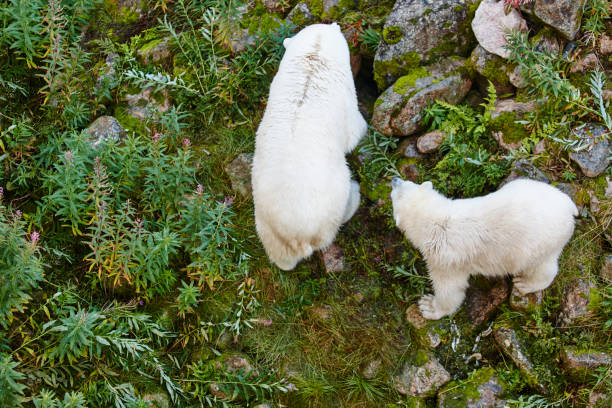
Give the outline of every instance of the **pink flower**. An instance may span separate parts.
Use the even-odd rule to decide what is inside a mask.
[[[231,207],[234,201],[234,197],[233,196],[231,197],[226,196],[223,201],[219,201],[219,203],[224,205],[224,206],[228,208]]]
[[[161,139],[161,135],[160,133],[156,133],[152,136],[152,140],[155,142],[160,140]]]
[[[69,150],[67,150],[64,155],[64,159],[65,159],[67,163],[73,163],[74,161],[74,154]]]
[[[39,233],[35,231],[33,231],[30,235],[30,241],[33,243],[37,243],[39,241],[40,237]]]
[[[198,195],[201,195],[203,192],[203,186],[200,184],[198,184],[196,190]]]
[[[14,213],[14,218],[18,219],[21,218],[22,214],[23,213],[19,210],[16,210]]]
[[[288,392],[291,392],[298,391],[298,388],[292,383],[286,383],[285,386],[286,387]]]
[[[191,142],[190,139],[186,138],[184,139],[183,140],[183,145],[186,149],[187,148],[191,146]]]

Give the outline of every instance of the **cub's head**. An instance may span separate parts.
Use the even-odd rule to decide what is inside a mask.
[[[316,42],[322,40],[327,42],[333,39],[343,42],[346,42],[339,26],[336,22],[331,24],[315,24],[307,26],[300,31],[294,36],[283,40],[283,45],[286,50],[289,50],[293,44]]]
[[[392,200],[394,218],[397,226],[401,228],[401,221],[407,221],[418,205],[421,205],[428,200],[428,197],[439,194],[434,190],[431,182],[427,181],[420,185],[409,181],[405,181],[396,177],[391,181],[392,189],[390,196]]]

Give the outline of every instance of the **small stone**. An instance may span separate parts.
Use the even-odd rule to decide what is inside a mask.
[[[534,370],[533,365],[523,350],[522,345],[514,329],[504,325],[493,329],[493,335],[496,342],[504,353],[515,363],[529,384],[536,387],[542,392],[546,392],[545,386],[537,381],[537,378]]]
[[[502,114],[507,112],[511,112],[519,115],[523,115],[527,113],[535,111],[537,106],[535,101],[523,102],[519,102],[513,99],[503,99],[496,101],[495,105],[491,113],[491,118],[494,119],[498,117]]]
[[[492,135],[494,138],[500,145],[504,149],[509,151],[514,150],[518,148],[522,145],[522,140],[517,141],[512,143],[508,143],[504,141],[504,137],[503,132],[499,131],[501,132],[492,132]]]
[[[288,13],[287,20],[297,25],[306,25],[310,24],[314,22],[315,18],[307,3],[299,3]]]
[[[142,396],[142,400],[147,401],[151,403],[152,407],[157,408],[169,408],[171,405],[169,396],[164,392],[160,392],[158,393],[152,393],[146,394]]]
[[[526,87],[528,84],[527,80],[524,77],[522,73],[522,69],[521,67],[517,65],[514,69],[514,70],[509,73],[508,76],[510,83],[517,88],[521,89]]]
[[[472,24],[472,28],[477,40],[482,47],[489,52],[507,59],[510,55],[510,51],[506,48],[508,44],[506,36],[509,31],[527,31],[527,26],[526,21],[522,18],[519,12],[514,8],[506,15],[506,9],[505,2],[493,0],[483,0],[476,11]]]
[[[251,167],[253,155],[248,153],[244,153],[237,156],[232,162],[225,166],[225,171],[228,175],[232,186],[232,190],[238,193],[242,196],[248,198],[252,197],[251,174]]]
[[[394,388],[403,395],[407,395],[419,397],[431,396],[443,385],[450,380],[450,375],[446,370],[432,354],[423,351],[419,351],[416,360],[424,360],[422,361],[413,361],[405,363],[399,374],[393,377]]]
[[[608,282],[612,282],[612,254],[608,254],[604,257],[604,261],[601,268],[600,275],[604,280]]]
[[[218,384],[214,383],[210,383],[209,388],[209,392],[215,397],[221,399],[226,399],[230,396],[221,390]]]
[[[589,144],[586,148],[577,152],[570,152],[570,158],[576,162],[586,176],[592,178],[597,177],[605,171],[609,164],[611,153],[611,148],[609,138],[609,134],[603,126],[591,124],[587,124],[573,130],[574,135],[582,139]]]
[[[561,363],[564,371],[574,378],[577,379],[586,380],[591,374],[595,373],[598,368],[603,367],[612,367],[612,358],[608,353],[586,350],[581,350],[574,347],[566,346],[561,351]]]
[[[485,50],[482,46],[478,45],[471,54],[470,62],[478,74],[476,83],[480,92],[485,96],[488,92],[488,88],[490,81],[495,86],[496,92],[499,95],[511,93],[515,90],[510,82],[508,75],[515,69],[502,58]]]
[[[326,273],[331,273],[347,271],[344,264],[344,253],[342,248],[336,243],[332,243],[331,245],[324,249],[321,253],[322,258],[325,268]]]
[[[161,40],[153,42],[153,44],[147,44],[140,49],[138,53],[142,60],[145,65],[151,62],[159,62],[169,58],[170,56],[169,37]]]
[[[416,142],[414,138],[407,138],[399,144],[398,148],[398,152],[404,157],[410,159],[420,159],[424,157],[418,150],[416,146]]]
[[[401,163],[398,167],[398,171],[401,175],[404,180],[408,180],[414,182],[418,180],[420,172],[418,168],[415,164],[409,163]]]
[[[332,319],[332,308],[328,305],[316,305],[307,309],[307,313],[310,318],[316,321],[321,322],[330,322]]]
[[[573,62],[570,69],[570,72],[575,73],[582,73],[588,70],[592,70],[599,65],[599,61],[597,57],[594,53],[589,53],[583,57]]]
[[[445,134],[439,130],[435,130],[425,134],[421,136],[417,139],[417,150],[421,153],[430,153],[436,151],[440,146],[443,142],[445,138]]]
[[[604,34],[601,35],[600,40],[600,50],[601,54],[605,55],[612,54],[612,38],[604,33]]]
[[[546,183],[551,182],[545,174],[526,159],[519,159],[513,163],[510,175],[500,184],[500,187],[506,184],[511,181],[521,178],[526,178]]]
[[[574,200],[577,192],[578,190],[576,186],[570,183],[560,183],[554,186],[557,188]]]
[[[423,329],[427,327],[427,320],[423,317],[417,304],[411,304],[407,309],[405,313],[406,321],[417,329]]]
[[[533,154],[538,155],[544,153],[546,150],[546,139],[542,139],[534,146],[533,150]]]
[[[510,292],[508,282],[504,279],[499,279],[490,290],[479,289],[473,286],[468,289],[466,297],[464,309],[467,314],[469,323],[473,327],[477,327],[490,319],[496,310],[498,306],[502,304],[507,298]]]
[[[226,371],[231,373],[239,371],[243,372],[245,374],[250,374],[253,376],[257,376],[258,374],[257,370],[254,369],[249,361],[242,355],[235,354],[227,356],[223,359],[223,367]]]
[[[497,377],[493,368],[486,367],[477,370],[472,373],[466,381],[469,383],[469,389],[461,383],[453,382],[447,384],[442,388],[438,394],[438,408],[447,408],[460,406],[466,408],[501,408],[507,406],[505,401],[499,398],[504,392],[502,385]],[[477,392],[473,392],[474,388]]]
[[[560,311],[557,318],[557,325],[561,327],[566,327],[572,324],[576,319],[583,318],[590,314],[588,307],[590,303],[591,290],[595,288],[595,284],[591,281],[583,278],[579,278],[569,284],[564,293],[561,303]]]
[[[231,36],[230,45],[231,50],[235,53],[240,53],[246,51],[248,47],[254,47],[256,44],[258,39],[256,35],[250,35],[248,29],[243,29],[236,32]]]
[[[543,299],[543,292],[541,291],[530,293],[526,295],[521,295],[516,288],[513,287],[510,297],[510,307],[514,310],[520,311],[524,311],[533,310],[538,308],[542,305]]]
[[[366,364],[366,365],[362,371],[362,377],[365,379],[371,380],[371,379],[375,378],[377,374],[382,366],[382,361],[377,359],[378,360],[373,360]]]
[[[136,119],[142,120],[154,118],[154,112],[161,113],[166,111],[170,108],[170,104],[167,91],[165,89],[161,91],[163,98],[163,102],[159,103],[153,96],[153,88],[150,87],[137,94],[132,94],[124,95],[128,105],[127,112],[129,115]]]
[[[535,16],[545,23],[557,30],[565,37],[569,40],[573,40],[580,29],[583,4],[585,0],[540,0],[535,2],[533,9]]]
[[[268,11],[273,12],[281,11],[282,9],[282,5],[284,2],[280,0],[262,0],[263,5]]]
[[[101,116],[94,121],[85,131],[89,138],[92,147],[97,148],[110,141],[120,141],[125,135],[125,131],[117,120],[117,119],[111,116]]]

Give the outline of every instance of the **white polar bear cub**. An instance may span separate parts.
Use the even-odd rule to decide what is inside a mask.
[[[286,51],[271,85],[267,107],[257,132],[252,171],[252,180],[256,227],[260,239],[270,260],[283,270],[291,270],[302,259],[311,255],[314,250],[325,248],[331,244],[340,226],[352,217],[359,205],[359,185],[350,179],[350,173],[344,155],[353,150],[367,131],[367,124],[358,110],[355,88],[351,71],[348,45],[337,24],[317,24],[306,27],[293,37],[283,41]]]
[[[512,181],[497,191],[482,197],[454,200],[446,198],[433,189],[431,182],[426,182],[421,185],[395,178],[392,182],[391,196],[396,224],[406,236],[424,255],[435,294],[423,296],[418,303],[424,318],[436,320],[457,310],[464,298],[469,276],[474,273],[489,276],[512,275],[515,286],[521,295],[545,289],[551,284],[558,271],[558,259],[564,247],[571,237],[574,229],[574,216],[579,215],[576,206],[568,196],[556,188],[544,183],[526,179]]]

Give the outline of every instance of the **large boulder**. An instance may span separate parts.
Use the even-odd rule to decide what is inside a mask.
[[[534,15],[540,20],[546,24],[554,28],[569,40],[573,40],[580,29],[584,0],[536,0],[531,7]]]
[[[374,127],[380,132],[386,135],[394,135],[408,136],[422,129],[422,121],[426,107],[437,100],[441,100],[453,104],[460,102],[466,95],[471,87],[472,81],[467,71],[463,67],[465,61],[461,58],[451,58],[428,67],[420,67],[414,70],[409,74],[401,77],[379,97],[375,103],[372,121]]]
[[[471,24],[474,34],[480,45],[486,50],[503,58],[509,58],[510,52],[506,47],[508,43],[506,37],[509,32],[514,30],[525,31],[527,28],[526,22],[521,15],[516,9],[511,9],[507,15],[505,1],[491,0],[483,0],[476,11],[474,18]]]
[[[97,148],[110,141],[119,141],[124,137],[126,132],[116,118],[109,116],[101,116],[94,121],[85,131],[92,146],[92,147]]]
[[[384,89],[414,68],[420,65],[430,63],[440,57],[454,55],[467,56],[473,47],[473,36],[469,25],[478,1],[474,0],[440,0],[427,2],[420,0],[397,0],[385,23],[380,44],[377,50],[374,63],[374,76],[379,88]]]

